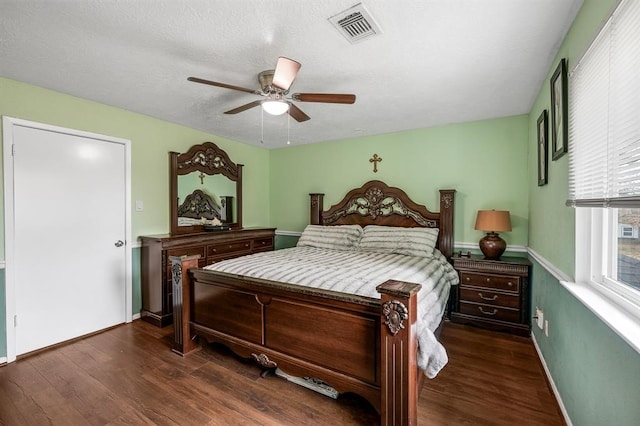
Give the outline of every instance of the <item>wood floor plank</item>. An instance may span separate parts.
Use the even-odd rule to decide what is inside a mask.
[[[173,337],[171,327],[158,328],[141,320],[29,356],[0,368],[0,425],[33,425],[48,424],[70,426],[79,425],[248,425],[379,425],[378,415],[368,402],[358,396],[342,395],[337,401],[291,383],[277,376],[260,377],[261,368],[252,361],[240,359],[222,346],[208,346],[184,358],[170,351]],[[564,425],[557,404],[546,383],[542,369],[530,339],[447,323],[441,338],[449,356],[449,363],[434,380],[426,380],[421,393],[418,407],[419,425]]]

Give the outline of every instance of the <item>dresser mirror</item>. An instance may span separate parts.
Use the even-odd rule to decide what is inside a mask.
[[[226,152],[210,141],[192,146],[186,153],[170,152],[170,190],[171,234],[184,234],[231,228],[242,228],[242,165],[233,163],[228,156]]]

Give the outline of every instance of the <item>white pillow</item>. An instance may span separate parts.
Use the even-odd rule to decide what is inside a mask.
[[[297,246],[305,246],[328,249],[341,250],[356,250],[363,231],[361,225],[339,225],[333,226],[307,225],[297,243]]]
[[[438,238],[439,228],[416,228],[379,226],[375,225],[370,225],[365,227],[362,237],[359,244],[359,250],[364,251],[372,251],[384,253],[389,253],[420,257],[432,257]]]

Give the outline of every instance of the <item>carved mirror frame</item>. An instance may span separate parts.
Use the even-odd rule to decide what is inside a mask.
[[[170,152],[170,204],[171,234],[183,234],[204,232],[204,225],[178,226],[178,176],[185,175],[194,172],[199,172],[209,175],[221,174],[236,183],[236,202],[235,221],[229,224],[231,228],[242,228],[242,164],[237,164],[232,162],[226,152],[210,141],[192,146],[186,153]]]

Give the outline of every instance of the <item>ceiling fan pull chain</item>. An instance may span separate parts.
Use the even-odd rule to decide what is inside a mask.
[[[261,138],[260,143],[263,144],[264,144],[264,112],[262,108],[260,108],[261,112]]]
[[[290,145],[290,116],[291,115],[287,114],[287,145]]]

